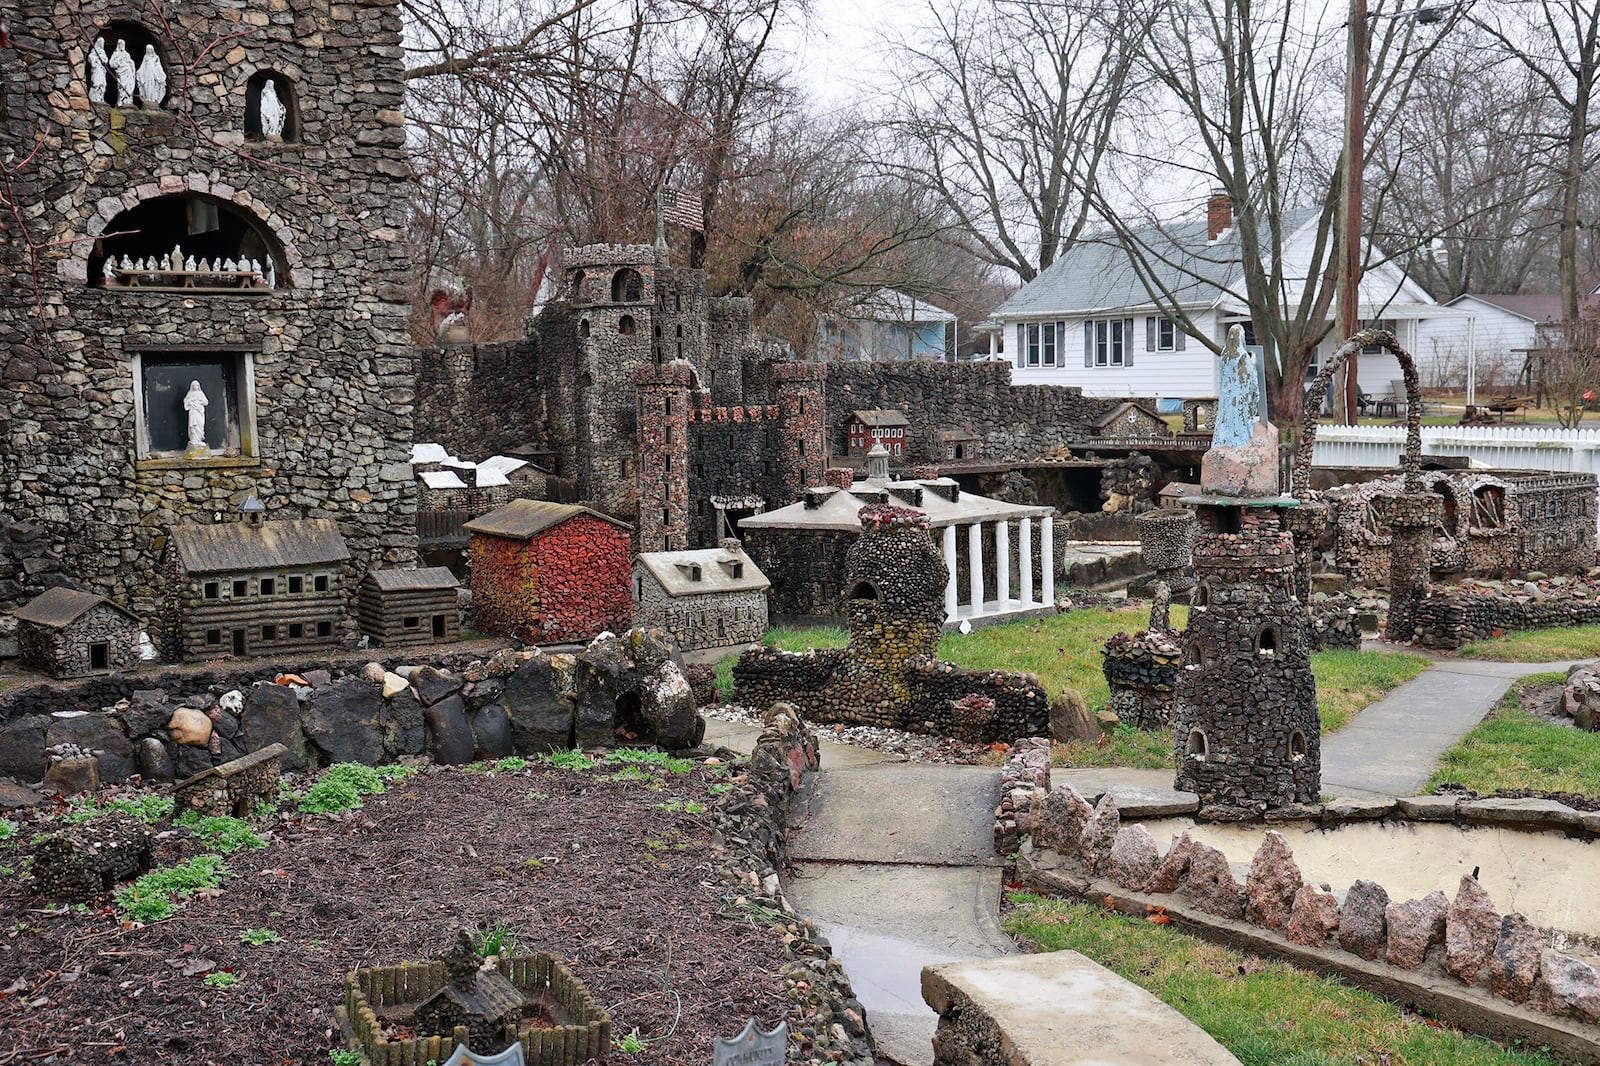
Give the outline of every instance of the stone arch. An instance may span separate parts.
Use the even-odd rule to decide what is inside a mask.
[[[880,599],[879,589],[871,580],[862,580],[855,583],[850,590],[847,598],[854,601],[868,601],[875,602]]]
[[[629,315],[624,315],[619,318],[618,325],[618,331],[620,335],[628,336],[633,334],[636,329],[636,323],[633,317]]]
[[[638,302],[644,298],[644,288],[642,275],[634,268],[624,267],[614,273],[611,280],[611,302]]]
[[[124,43],[136,67],[144,58],[147,48],[152,50],[167,74],[168,86],[162,100],[145,101],[136,86],[128,86],[128,98],[120,98],[115,71],[108,69],[105,98],[96,100],[91,98],[93,104],[109,103],[121,99],[119,106],[129,107],[133,106],[164,107],[173,90],[173,62],[164,41],[144,24],[134,19],[124,17],[110,20],[93,35],[89,42],[89,48],[93,49],[95,41],[103,41],[108,57],[114,53],[119,42]],[[86,86],[90,84],[88,52],[86,53],[84,73]]]
[[[1258,655],[1275,656],[1280,644],[1278,628],[1274,625],[1265,625],[1258,633],[1255,642],[1255,649]]]
[[[1201,761],[1208,761],[1209,755],[1209,747],[1207,735],[1202,729],[1196,728],[1190,730],[1185,747],[1185,755],[1189,757],[1197,757]]]
[[[120,195],[101,198],[87,221],[85,235],[96,239],[73,241],[71,255],[60,261],[58,271],[65,281],[88,282],[90,258],[95,255],[101,234],[111,232],[110,222],[124,212],[144,202],[167,196],[194,194],[227,206],[244,216],[273,241],[280,252],[278,286],[302,288],[313,282],[296,241],[282,218],[258,205],[251,195],[222,183],[213,184],[206,175],[194,174],[185,177],[169,176],[154,182],[143,183]]]
[[[1295,729],[1291,734],[1289,742],[1289,754],[1291,759],[1296,761],[1304,759],[1308,753],[1308,747],[1305,732]]]
[[[285,122],[281,137],[282,142],[298,142],[301,136],[301,121],[298,94],[294,80],[284,73],[275,69],[262,68],[253,73],[246,82],[246,97],[243,126],[247,140],[259,141],[265,139],[261,126],[260,103],[266,84],[271,83],[285,111]]]
[[[1309,472],[1318,425],[1317,418],[1334,376],[1354,354],[1366,348],[1381,347],[1395,356],[1401,367],[1407,395],[1407,436],[1401,464],[1407,494],[1423,492],[1421,469],[1421,404],[1419,379],[1414,360],[1390,330],[1364,329],[1351,336],[1329,358],[1307,391],[1304,400],[1302,430],[1292,474],[1291,495],[1300,500],[1310,500]]]

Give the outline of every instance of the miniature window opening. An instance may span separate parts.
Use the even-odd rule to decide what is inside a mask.
[[[1291,759],[1298,761],[1304,759],[1308,752],[1306,738],[1303,732],[1296,730],[1291,734],[1289,748]]]
[[[1203,730],[1195,729],[1189,733],[1185,751],[1185,755],[1196,758],[1200,761],[1208,761],[1208,740]]]
[[[97,642],[89,645],[89,669],[94,670],[104,670],[109,669],[109,644],[104,642]]]
[[[292,639],[301,639],[304,635],[304,623],[290,623],[288,627],[289,637]]]
[[[628,336],[634,334],[636,327],[635,321],[631,316],[623,315],[618,322],[618,330],[621,335]]]
[[[579,336],[585,338],[589,337],[591,333],[591,325],[589,319],[582,319],[579,324]]]
[[[220,586],[218,582],[212,581],[204,584],[203,594],[205,599],[212,600],[220,598]]]
[[[611,282],[611,302],[636,302],[643,299],[643,280],[639,272],[630,268],[622,268],[613,275]]]
[[[240,579],[232,581],[232,595],[235,597],[244,597],[248,595],[248,581]]]
[[[188,294],[259,294],[287,286],[287,261],[279,243],[255,218],[227,201],[196,194],[176,194],[149,198],[118,214],[106,226],[90,253],[88,275],[90,287],[168,291],[178,290]]]
[[[1209,605],[1210,595],[1210,588],[1208,582],[1202,580],[1196,584],[1191,596],[1191,608],[1205,608]]]
[[[302,594],[304,590],[304,576],[294,575],[287,578],[288,586],[288,593],[292,595]]]
[[[119,20],[110,23],[94,38],[86,64],[86,79],[91,103],[123,107],[161,108],[168,98],[171,66],[159,40],[139,22]]]
[[[1258,635],[1256,643],[1256,650],[1259,655],[1268,656],[1275,656],[1278,646],[1278,633],[1275,626],[1267,626],[1262,629]]]
[[[1501,529],[1506,525],[1505,494],[1500,487],[1486,485],[1474,490],[1472,526],[1482,529]]]
[[[332,622],[327,620],[317,622],[316,627],[316,632],[318,637],[327,637],[332,635]]]
[[[416,629],[420,628],[420,616],[406,616],[403,620],[403,627],[407,629]]]
[[[272,642],[277,640],[277,626],[273,624],[262,625],[261,633],[263,642]]]
[[[1443,505],[1440,526],[1446,536],[1453,537],[1458,533],[1459,527],[1458,522],[1459,518],[1457,502],[1450,490],[1451,486],[1446,481],[1439,481],[1429,490],[1442,496]]]
[[[439,614],[432,616],[431,622],[432,634],[434,638],[442,640],[446,637],[446,615]]]
[[[674,412],[674,408],[673,397],[669,395],[664,397],[664,415],[671,416]]]
[[[248,352],[184,353],[138,353],[135,364],[141,404],[138,412],[142,425],[138,440],[142,457],[191,460],[254,455],[253,402]]]
[[[247,140],[293,142],[300,140],[300,128],[298,102],[293,83],[288,77],[276,71],[263,70],[251,75],[246,85],[246,104],[244,114],[244,131]]]
[[[880,597],[878,588],[872,581],[864,580],[857,583],[851,588],[848,599],[855,601],[878,601]]]
[[[276,594],[276,583],[274,578],[264,577],[259,580],[259,594],[263,596],[271,596]]]
[[[316,575],[313,580],[313,587],[315,592],[327,592],[329,588],[329,580],[327,575]]]
[[[1238,533],[1242,531],[1243,519],[1243,508],[1230,506],[1212,508],[1214,520],[1214,531],[1218,533]]]
[[[731,564],[731,576],[735,579],[742,579],[744,575],[744,570],[743,563],[737,561]]]
[[[210,646],[220,646],[222,639],[222,634],[220,629],[211,629],[206,631],[205,640],[206,644]]]

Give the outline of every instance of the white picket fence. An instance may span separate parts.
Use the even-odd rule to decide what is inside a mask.
[[[1423,455],[1466,456],[1489,468],[1600,474],[1600,430],[1520,426],[1490,426],[1456,427],[1422,427],[1422,451]],[[1312,466],[1397,467],[1405,445],[1404,427],[1323,426],[1318,429]]]

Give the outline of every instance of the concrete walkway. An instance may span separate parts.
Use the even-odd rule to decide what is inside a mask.
[[[1517,679],[1535,673],[1566,670],[1572,661],[1539,664],[1505,663],[1451,659],[1438,661],[1418,676],[1358,713],[1347,726],[1322,740],[1322,793],[1327,796],[1358,795],[1410,796],[1417,793],[1433,772],[1441,757],[1486,716]]]

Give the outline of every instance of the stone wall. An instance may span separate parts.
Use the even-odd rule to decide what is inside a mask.
[[[1593,582],[1574,580],[1564,584],[1510,582],[1502,584],[1479,583],[1456,586],[1434,586],[1415,608],[1415,640],[1424,646],[1452,650],[1470,641],[1486,639],[1519,630],[1600,624],[1600,587]]]
[[[843,617],[839,591],[844,587],[844,571],[847,552],[859,535],[852,531],[765,528],[748,530],[743,535],[746,552],[771,581],[771,612],[776,617]]]
[[[362,566],[405,565],[415,558],[414,506],[409,465],[415,381],[406,328],[407,259],[402,230],[406,179],[400,14],[394,0],[288,0],[279,10],[222,8],[200,1],[167,6],[164,22],[144,24],[168,62],[170,95],[163,108],[115,108],[88,99],[86,29],[145,16],[104,0],[71,7],[3,1],[0,12],[14,43],[0,74],[7,106],[0,118],[0,156],[39,151],[13,178],[26,235],[8,219],[0,254],[0,372],[10,401],[0,409],[0,503],[13,519],[39,531],[64,575],[152,617],[159,591],[153,583],[165,527],[233,510],[251,492],[273,510],[336,519]],[[97,240],[122,213],[176,194],[213,204],[263,245],[280,287],[239,292],[189,293],[103,285]],[[220,359],[236,377],[240,445],[199,460],[142,456],[135,361],[178,355]],[[293,85],[294,140],[246,142],[247,79],[265,69],[284,74]],[[0,564],[13,577],[12,600],[39,590],[37,554]],[[161,246],[191,243],[180,226]]]
[[[767,626],[766,592],[758,590],[708,593],[690,596],[671,596],[642,567],[635,571],[641,587],[633,615],[635,625],[643,628],[658,627],[670,633],[683,651],[761,642]]]
[[[513,448],[542,439],[543,387],[537,335],[512,342],[422,349],[418,354],[415,441],[442,444],[453,456],[480,457],[507,453]]]

